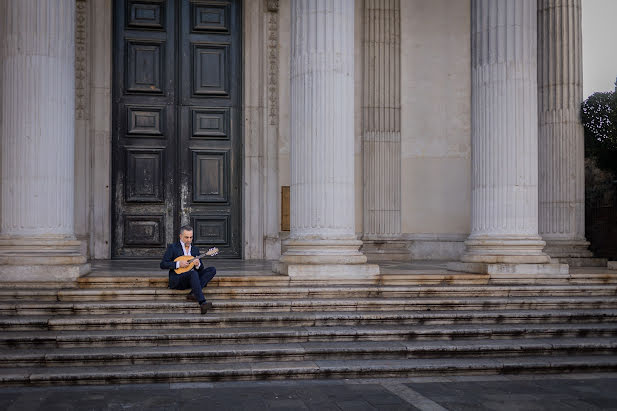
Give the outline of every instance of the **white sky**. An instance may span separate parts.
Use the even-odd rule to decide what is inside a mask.
[[[617,0],[582,0],[582,36],[583,58],[583,98],[587,98],[591,94],[597,91],[612,91],[616,88],[614,84],[617,76]]]

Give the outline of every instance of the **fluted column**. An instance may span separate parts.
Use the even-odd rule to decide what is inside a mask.
[[[274,270],[294,276],[364,276],[378,274],[378,267],[366,265],[366,257],[358,251],[362,241],[356,240],[354,210],[354,24],[354,0],[298,0],[292,2],[291,31],[292,54],[291,59],[291,217],[290,237],[285,244],[287,249]]]
[[[395,238],[400,237],[401,227],[401,202],[400,197],[401,185],[401,158],[400,79],[400,0],[365,0],[364,5],[365,33],[364,46],[363,119],[364,208],[363,229],[365,240]]]
[[[589,244],[585,239],[584,188],[584,134],[580,116],[580,105],[582,101],[582,59],[581,0],[538,0],[538,93],[539,117],[539,232],[547,244],[545,251],[553,257],[590,257],[591,253],[587,248]]]
[[[550,258],[541,251],[545,245],[538,233],[538,200],[537,53],[536,44],[537,0],[472,0],[472,224],[472,231],[466,242],[466,252],[462,258],[465,271],[492,272],[502,270],[509,272],[537,271],[542,264],[550,263]],[[509,264],[513,266],[504,269]]]
[[[75,0],[27,0],[0,2],[0,88],[2,95],[2,108],[0,132],[2,140],[2,192],[0,238],[0,278],[7,282],[15,277],[21,280],[55,280],[75,278],[86,259],[81,253],[81,243],[74,239],[74,206],[75,48]],[[24,256],[28,256],[29,266],[22,267]]]

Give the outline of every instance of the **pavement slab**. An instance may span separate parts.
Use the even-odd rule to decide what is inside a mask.
[[[431,411],[496,410],[501,411],[528,410],[617,410],[617,373],[589,373],[585,374],[555,375],[546,374],[507,376],[483,376],[369,379],[347,380],[310,380],[152,384],[34,387],[0,387],[0,409],[9,411],[38,410],[194,410],[214,409],[235,410],[412,410]]]

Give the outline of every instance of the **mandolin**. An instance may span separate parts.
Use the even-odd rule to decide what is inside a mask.
[[[205,253],[203,253],[196,257],[189,255],[185,255],[177,257],[174,262],[182,261],[186,261],[190,264],[185,267],[179,267],[174,270],[176,274],[181,274],[185,272],[189,271],[194,268],[196,261],[197,260],[207,256],[213,256],[218,254],[219,248],[214,247],[210,249]]]

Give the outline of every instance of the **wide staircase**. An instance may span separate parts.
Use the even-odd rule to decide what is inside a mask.
[[[167,290],[165,278],[131,277],[84,277],[75,288],[0,288],[0,383],[21,385],[131,383],[272,379],[384,377],[495,373],[617,371],[617,273],[611,274],[584,275],[556,283],[547,280],[540,284],[492,284],[485,275],[433,276],[382,275],[376,282],[346,281],[293,281],[283,276],[218,277],[204,290],[214,309],[202,316],[196,304],[185,299],[186,291]]]

